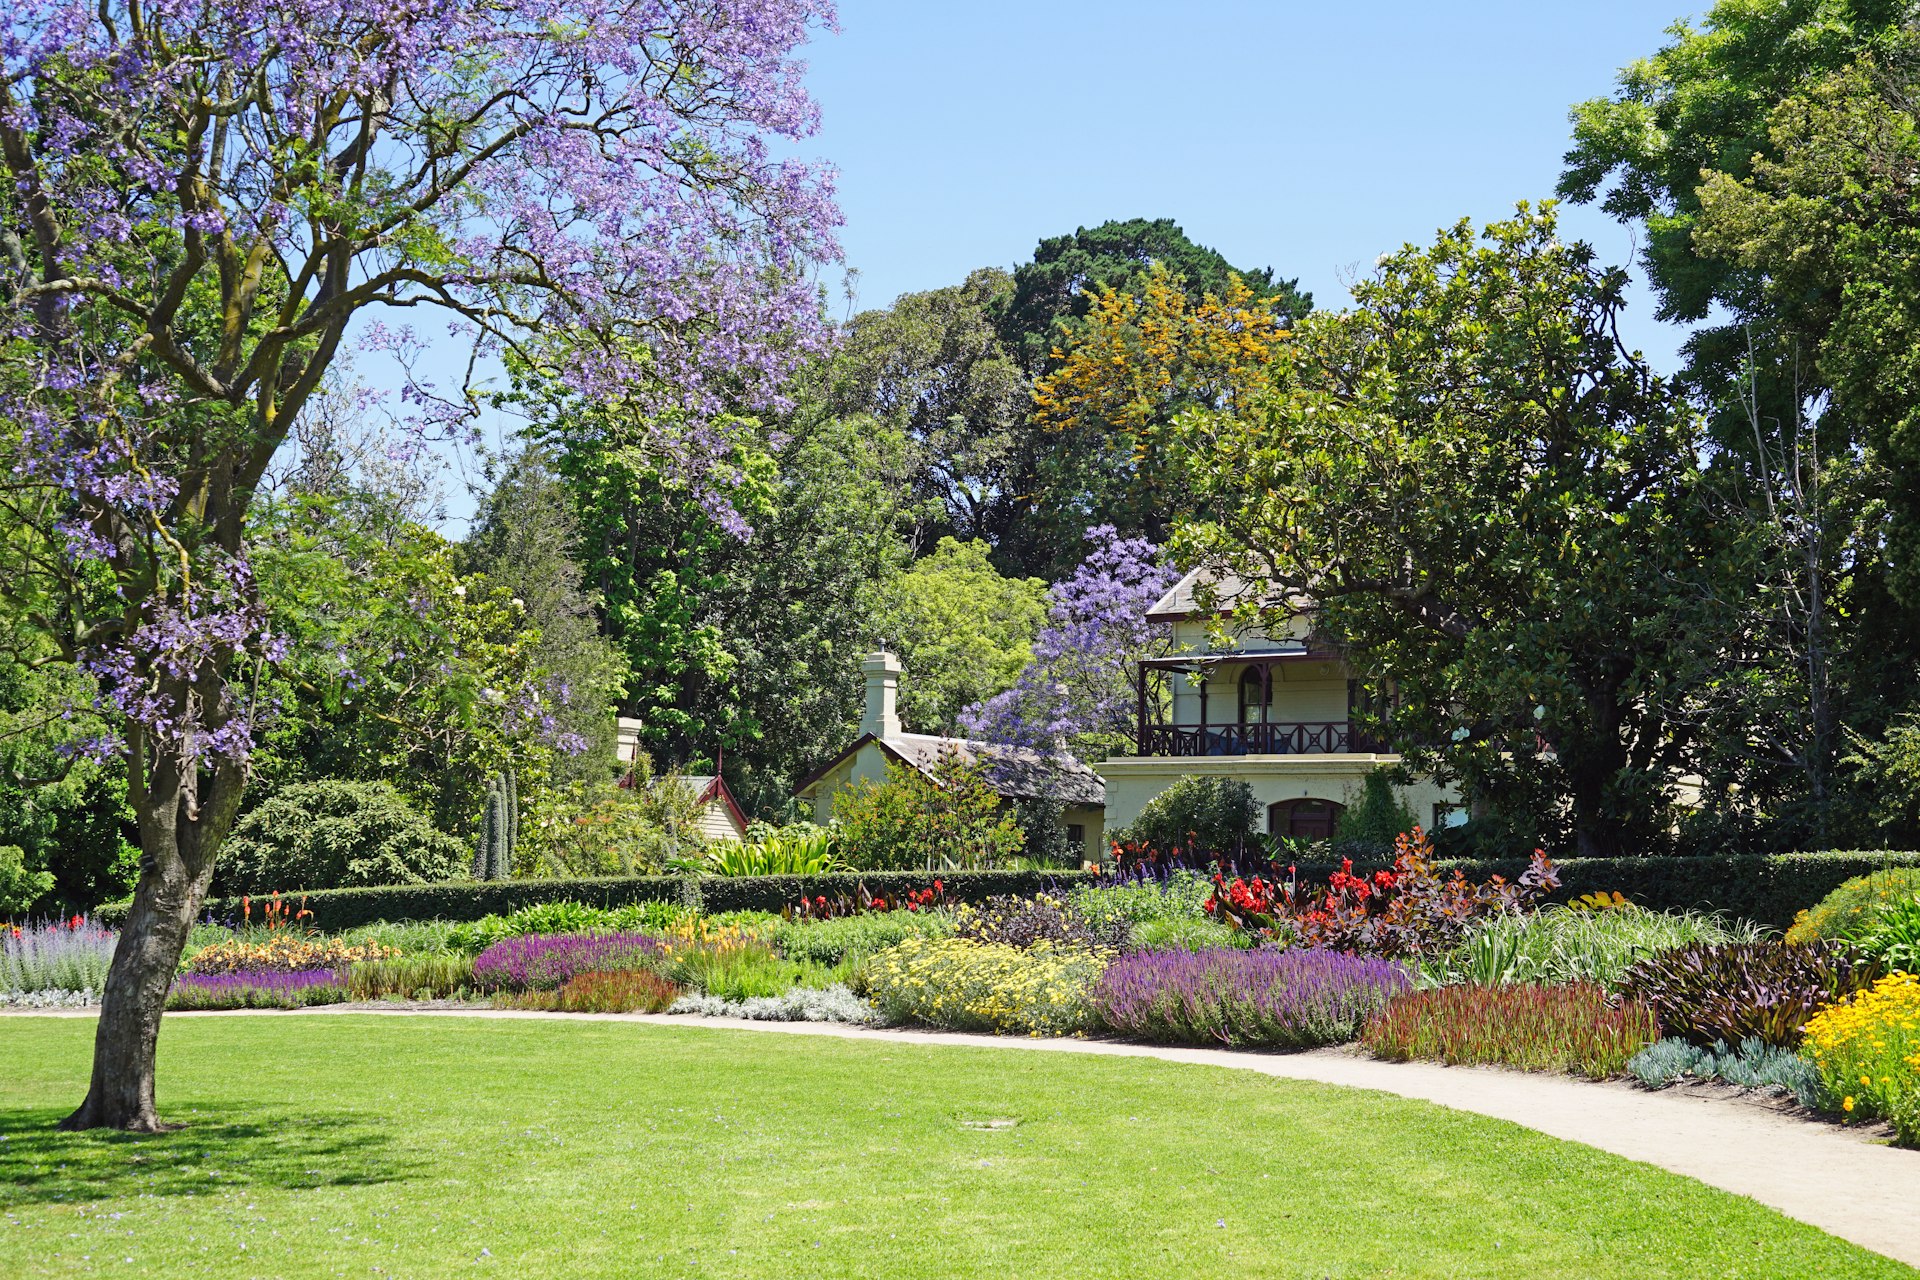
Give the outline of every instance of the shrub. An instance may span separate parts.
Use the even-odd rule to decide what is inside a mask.
[[[645,969],[578,973],[554,991],[530,991],[496,997],[496,1004],[502,1007],[565,1012],[615,1013],[655,1013],[664,1011],[680,998],[680,988],[666,978]]]
[[[411,808],[399,792],[385,783],[326,779],[285,786],[239,820],[222,848],[216,876],[224,894],[260,894],[276,891],[394,885],[452,880],[466,873],[469,853],[460,841],[435,829],[426,816]]]
[[[911,1021],[949,1029],[1060,1036],[1083,1031],[1096,1021],[1087,999],[1088,989],[1106,965],[1106,956],[1086,950],[1057,948],[1043,941],[1028,949],[958,937],[949,939],[910,939],[874,957],[865,970],[867,994],[888,1021]]]
[[[1458,868],[1445,875],[1432,860],[1432,844],[1419,826],[1397,838],[1394,866],[1367,876],[1354,875],[1350,859],[1329,878],[1324,890],[1260,879],[1227,881],[1216,873],[1214,894],[1205,905],[1210,915],[1251,934],[1313,947],[1392,957],[1435,954],[1455,947],[1475,919],[1520,910],[1558,885],[1554,867],[1538,851],[1523,874],[1512,884],[1496,873],[1483,884],[1471,883]]]
[[[1024,840],[1013,812],[1002,804],[982,765],[950,752],[943,754],[929,772],[895,761],[888,761],[884,781],[863,779],[837,793],[832,804],[839,857],[850,867],[861,870],[922,868],[932,870],[991,867],[1020,852]]]
[[[820,989],[797,987],[779,996],[733,1000],[705,994],[683,996],[667,1009],[668,1013],[774,1021],[836,1022],[857,1025],[878,1025],[881,1019],[875,1008],[839,983]]]
[[[1154,921],[1188,920],[1199,921],[1207,919],[1205,904],[1212,893],[1212,885],[1205,877],[1190,871],[1174,871],[1162,879],[1144,878],[1074,886],[1067,894],[1068,901],[1083,917],[1096,922],[1119,920],[1138,925]]]
[[[782,995],[811,975],[808,968],[778,956],[768,944],[747,936],[729,940],[697,940],[677,945],[670,943],[664,959],[665,972],[679,983],[730,1000]]]
[[[584,935],[530,935],[506,938],[486,948],[472,961],[475,984],[483,989],[528,990],[556,990],[574,975],[585,972],[656,968],[662,964],[666,947],[660,938],[645,934],[626,932]]]
[[[1589,982],[1559,985],[1457,986],[1429,989],[1398,997],[1368,1021],[1360,1038],[1374,1056],[1393,1061],[1428,1059],[1450,1064],[1502,1065],[1516,1069],[1577,1073],[1600,1079],[1617,1073],[1658,1034],[1651,1009],[1631,999],[1613,1005],[1602,988]]]
[[[1897,898],[1920,895],[1920,867],[1894,867],[1846,880],[1811,907],[1799,912],[1785,938],[1794,943],[1844,939],[1854,936],[1884,904]]]
[[[443,999],[465,995],[475,987],[473,961],[461,955],[429,954],[355,963],[346,973],[345,980],[350,996],[356,1000],[375,1000],[393,997],[408,999]]]
[[[782,874],[814,875],[834,871],[839,867],[835,856],[836,835],[832,830],[811,824],[796,824],[795,826],[771,831],[763,837],[742,842],[726,841],[709,850],[701,864],[701,869],[711,874],[726,876],[758,876]]]
[[[1198,953],[1178,950],[1135,953],[1110,963],[1092,988],[1088,1000],[1105,1025],[1122,1034],[1160,1042],[1282,1048],[1300,1048],[1352,1040],[1369,1015],[1412,986],[1406,971],[1394,963],[1325,951],[1260,949],[1253,951],[1217,950]]]
[[[1248,784],[1233,779],[1187,774],[1145,804],[1134,823],[1112,834],[1114,843],[1138,845],[1157,850],[1185,849],[1215,854],[1232,854],[1257,843],[1258,810]]]
[[[1488,985],[1507,982],[1554,983],[1587,981],[1612,988],[1633,963],[1663,951],[1693,943],[1755,942],[1760,936],[1757,926],[1690,912],[1652,912],[1629,906],[1597,910],[1552,906],[1530,913],[1504,912],[1475,922],[1456,949],[1420,963],[1423,976],[1432,983],[1470,982]]]
[[[1887,968],[1910,972],[1920,972],[1920,890],[1880,903],[1869,918],[1848,937],[1864,953],[1879,959]]]
[[[0,845],[0,917],[20,915],[30,910],[36,902],[54,888],[55,878],[49,871],[29,869],[26,865],[24,850],[14,845]]]
[[[1087,919],[1060,898],[1044,894],[1028,898],[1009,896],[995,897],[979,908],[965,903],[955,910],[955,935],[972,940],[1025,948],[1044,942],[1057,947],[1077,947],[1118,951],[1126,946],[1131,929],[1125,920],[1111,919],[1100,923]]]
[[[783,923],[772,936],[782,954],[794,961],[828,967],[864,959],[909,938],[920,937],[932,938],[951,936],[956,928],[951,914],[901,910],[812,921]]]
[[[1735,1049],[1730,1049],[1723,1041],[1704,1049],[1677,1037],[1666,1037],[1647,1047],[1627,1063],[1626,1071],[1647,1088],[1662,1089],[1687,1078],[1728,1083],[1742,1088],[1791,1095],[1808,1107],[1817,1106],[1822,1095],[1818,1071],[1810,1060],[1790,1050],[1751,1037]]]
[[[475,955],[502,939],[540,934],[562,934],[604,932],[656,932],[672,926],[687,916],[688,911],[677,903],[657,902],[610,908],[595,907],[569,900],[536,904],[505,915],[490,915],[472,923],[457,925],[447,935],[450,948]]]
[[[290,1009],[343,1002],[349,997],[342,975],[335,969],[288,970],[262,970],[199,974],[191,973],[177,977],[166,1003],[170,1010],[217,1010],[251,1008]]]
[[[1830,1103],[1848,1117],[1879,1116],[1889,1121],[1903,1143],[1920,1146],[1920,975],[1901,973],[1881,978],[1873,987],[1816,1014],[1805,1026],[1805,1050],[1813,1059]]]
[[[1386,768],[1374,768],[1366,774],[1358,797],[1351,800],[1341,813],[1334,834],[1335,852],[1358,857],[1391,857],[1397,838],[1418,826],[1418,818],[1411,806],[1394,791]]]
[[[1637,962],[1622,975],[1618,989],[1654,1009],[1664,1034],[1679,1036],[1702,1046],[1719,1041],[1738,1044],[1751,1036],[1782,1047],[1797,1045],[1802,1025],[1819,1009],[1871,984],[1881,971],[1879,965],[1843,943],[1791,944],[1777,941],[1721,944],[1689,944]]]
[[[78,915],[67,920],[20,926],[0,925],[0,993],[21,994],[45,991],[91,992],[97,996],[103,989],[119,934]]]
[[[190,956],[184,969],[187,973],[205,975],[244,972],[303,972],[341,969],[362,961],[386,959],[393,952],[377,944],[353,944],[339,938],[299,935],[281,929],[259,942],[231,940],[204,947]]]
[[[700,824],[700,804],[693,788],[675,774],[652,777],[645,756],[636,762],[636,780],[630,787],[608,782],[572,782],[568,786],[544,789],[524,807],[515,852],[514,875],[542,879],[643,875],[661,872],[676,860],[699,857],[707,848]]]

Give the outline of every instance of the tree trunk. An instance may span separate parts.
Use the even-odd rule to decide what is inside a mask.
[[[210,884],[216,851],[233,823],[245,777],[243,766],[225,759],[202,768],[163,747],[147,761],[138,735],[130,735],[129,785],[142,839],[141,873],[126,923],[122,928],[102,996],[89,1092],[80,1107],[62,1122],[62,1129],[114,1128],[146,1133],[163,1130],[156,1108],[155,1063],[162,1011],[192,927]]]

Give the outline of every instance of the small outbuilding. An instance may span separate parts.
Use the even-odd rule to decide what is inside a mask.
[[[1083,861],[1098,862],[1104,854],[1105,784],[1096,772],[1067,755],[1046,755],[1036,751],[970,739],[904,732],[897,713],[898,687],[903,668],[897,656],[881,651],[862,661],[867,700],[858,738],[807,776],[792,790],[795,797],[812,807],[815,821],[824,824],[831,819],[834,795],[860,780],[884,781],[888,762],[909,766],[929,775],[944,754],[987,765],[986,778],[1004,800],[1053,799],[1063,804],[1062,822],[1069,841],[1082,852]]]

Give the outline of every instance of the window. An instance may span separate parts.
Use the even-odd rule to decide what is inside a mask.
[[[1322,840],[1331,839],[1343,808],[1339,803],[1319,798],[1303,798],[1273,803],[1268,810],[1269,834],[1307,840]]]
[[[1066,824],[1065,831],[1067,840],[1077,848],[1085,848],[1085,827],[1081,824]]]
[[[1463,825],[1469,820],[1469,813],[1465,807],[1455,803],[1438,802],[1433,805],[1433,814],[1432,829],[1436,831]]]
[[[1250,665],[1243,672],[1239,680],[1239,722],[1243,724],[1261,724],[1267,722],[1270,708],[1268,698],[1270,691],[1262,668]]]

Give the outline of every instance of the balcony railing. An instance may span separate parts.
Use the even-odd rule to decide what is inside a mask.
[[[1345,722],[1235,723],[1202,726],[1190,725],[1145,724],[1140,727],[1137,746],[1140,755],[1178,757],[1362,753],[1382,751],[1384,746]]]

